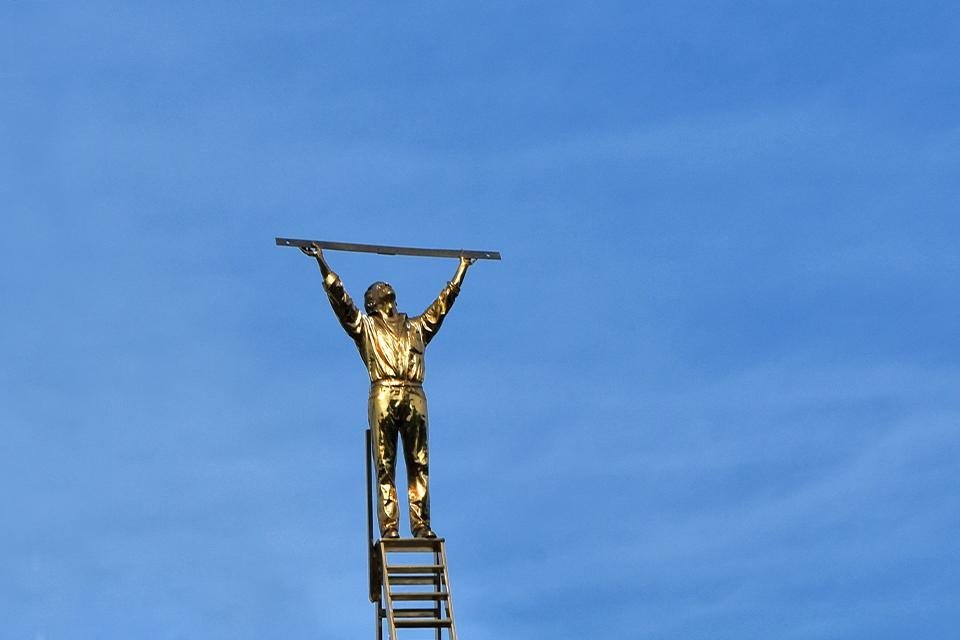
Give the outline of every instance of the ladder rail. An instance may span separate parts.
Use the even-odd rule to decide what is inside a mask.
[[[447,615],[450,621],[450,625],[449,630],[450,640],[456,640],[457,638],[453,605],[452,592],[450,584],[447,559],[445,549],[445,542],[439,543],[439,553],[443,570],[443,581],[445,582],[447,597],[445,604]]]
[[[443,592],[443,585],[440,571],[437,571],[433,576],[434,587],[436,592]],[[442,619],[442,613],[441,606],[443,602],[442,600],[438,599],[435,605],[435,613],[434,615],[437,620]],[[437,626],[435,630],[435,636],[436,640],[441,640],[441,627]],[[438,551],[433,554],[435,565],[439,564],[442,566]]]
[[[388,628],[390,635],[390,640],[397,640],[396,624],[395,620],[393,599],[388,568],[388,552],[385,544],[382,539],[379,544],[380,552],[382,577],[383,583],[383,592],[385,597],[387,618],[389,623]]]

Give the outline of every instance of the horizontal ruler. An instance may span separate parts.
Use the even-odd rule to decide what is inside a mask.
[[[343,251],[374,253],[384,255],[402,255],[428,257],[436,257],[457,258],[461,257],[481,259],[501,260],[501,254],[496,251],[484,251],[449,249],[431,249],[378,245],[295,239],[276,237],[277,246],[304,247],[318,246],[324,249]]]

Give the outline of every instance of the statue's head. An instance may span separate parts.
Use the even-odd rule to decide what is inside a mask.
[[[394,290],[388,283],[382,282],[374,282],[366,291],[364,297],[364,303],[365,309],[368,315],[374,315],[376,312],[386,316],[393,316],[396,310],[396,295]]]

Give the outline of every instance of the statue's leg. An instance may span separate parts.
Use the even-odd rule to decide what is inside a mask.
[[[400,432],[402,439],[407,477],[411,532],[415,535],[430,528],[428,429],[427,404],[422,389],[406,389],[406,402],[400,416]]]
[[[395,472],[398,436],[397,405],[392,388],[374,387],[371,391],[368,407],[368,419],[371,430],[373,453],[376,471],[378,490],[378,518],[381,536],[389,530],[399,531],[399,515],[397,494],[395,484]]]

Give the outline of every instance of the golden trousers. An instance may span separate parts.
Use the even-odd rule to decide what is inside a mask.
[[[430,517],[428,483],[428,440],[426,399],[421,386],[415,383],[394,383],[374,382],[371,387],[368,406],[368,415],[378,487],[378,518],[381,535],[389,528],[399,529],[399,509],[395,482],[398,436],[402,443],[407,476],[407,487],[411,532],[415,534],[422,528],[430,528]]]

